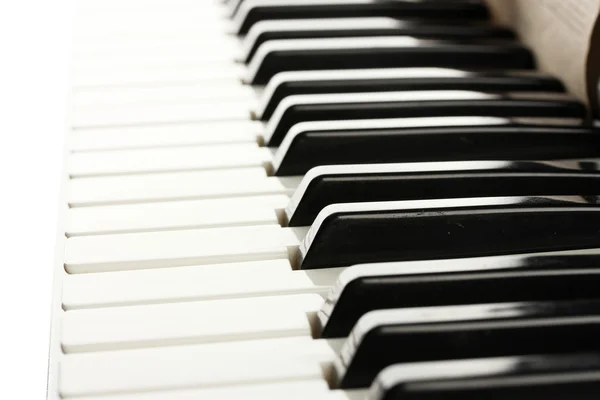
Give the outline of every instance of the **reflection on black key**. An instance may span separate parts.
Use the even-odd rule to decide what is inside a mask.
[[[600,157],[600,129],[590,126],[564,126],[541,123],[537,120],[519,122],[513,119],[476,117],[454,118],[418,118],[379,120],[310,122],[296,125],[290,131],[275,154],[273,165],[276,175],[280,176],[305,174],[312,168],[322,165],[331,165],[476,160],[514,160],[533,159],[538,160]]]
[[[448,41],[421,40],[410,37],[373,37],[369,38],[311,39],[278,40],[269,42],[259,48],[249,66],[245,81],[252,84],[266,84],[275,74],[286,71],[352,69],[373,68],[429,67],[433,66],[455,68],[492,69],[532,69],[535,64],[531,52],[521,45],[508,43],[464,44]]]
[[[293,95],[310,94],[345,93],[378,92],[429,90],[461,90],[518,92],[564,92],[564,86],[559,80],[548,75],[526,71],[474,71],[440,68],[393,68],[391,69],[376,69],[333,71],[313,71],[285,72],[277,75],[269,82],[263,94],[261,103],[256,111],[256,118],[266,121],[271,117],[275,109],[283,99]]]
[[[589,199],[573,197],[555,199],[539,197],[498,197],[494,198],[426,200],[372,203],[338,204],[326,207],[318,216],[308,232],[300,247],[297,258],[297,265],[303,269],[328,268],[364,263],[469,257],[548,251],[566,250],[598,247],[600,230],[600,207],[595,198]]]
[[[388,367],[379,374],[370,389],[369,400],[430,400],[434,399],[455,400],[498,399],[525,400],[562,400],[567,399],[596,400],[600,391],[600,353],[570,353],[562,355],[533,355],[448,361],[399,364]]]
[[[404,163],[396,164],[371,164],[326,166],[316,167],[307,173],[293,195],[285,211],[289,226],[306,226],[311,224],[322,209],[330,204],[343,203],[450,198],[506,196],[563,195],[600,195],[600,163],[588,161],[547,161],[466,161],[461,162]]]
[[[369,387],[380,371],[393,364],[426,361],[536,354],[559,354],[569,352],[600,351],[600,301],[580,301],[576,302],[536,302],[504,303],[485,305],[455,306],[374,311],[361,318],[342,348],[340,357],[335,364],[339,387],[344,388]]]
[[[384,309],[469,304],[521,301],[550,301],[600,298],[600,249],[564,252],[443,260],[371,264],[367,264],[351,267],[342,273],[318,315],[322,327],[321,336],[327,338],[347,336],[360,317],[370,311]]]
[[[337,38],[383,36],[411,36],[426,39],[471,40],[483,39],[510,40],[515,38],[514,33],[506,28],[491,25],[475,24],[471,25],[443,24],[436,24],[413,21],[406,21],[389,18],[354,18],[350,19],[315,19],[284,21],[267,21],[255,26],[244,39],[244,52],[243,61],[248,64],[260,45],[268,41],[286,39]]]
[[[460,20],[486,20],[489,16],[487,8],[481,1],[471,0],[440,1],[434,0],[415,1],[411,0],[369,0],[359,1],[329,0],[302,0],[298,1],[290,0],[268,1],[244,0],[239,6],[234,14],[235,29],[239,35],[246,34],[255,23],[266,20],[280,20],[314,18],[338,18],[371,17],[380,16],[407,19]]]
[[[267,126],[264,137],[268,146],[279,146],[293,125],[308,121],[321,121],[402,118],[420,118],[442,116],[450,117],[476,115],[502,117],[548,117],[582,119],[587,116],[587,109],[581,102],[568,95],[560,93],[492,93],[488,92],[439,90],[441,91],[411,91],[380,93],[359,93],[288,96],[276,109]]]

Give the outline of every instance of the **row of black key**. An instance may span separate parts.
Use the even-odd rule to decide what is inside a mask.
[[[596,162],[517,162],[521,160],[567,159],[597,157],[600,150],[595,127],[578,123],[563,126],[544,121],[521,121],[514,117],[560,117],[583,121],[587,113],[579,102],[555,96],[515,96],[500,92],[562,92],[561,83],[544,75],[479,71],[475,69],[533,69],[533,58],[527,49],[510,42],[511,32],[481,24],[489,14],[479,1],[305,1],[229,0],[240,35],[260,21],[309,18],[388,17],[411,20],[390,28],[354,30],[350,27],[327,30],[325,20],[314,29],[263,30],[256,34],[244,60],[249,66],[248,83],[267,84],[267,98],[254,116],[269,123],[265,143],[278,148],[274,168],[276,175],[302,175],[318,165],[333,165],[312,170],[286,210],[289,226],[312,225],[297,260],[298,268],[320,268],[369,262],[404,261],[356,266],[345,271],[320,314],[321,338],[348,337],[336,366],[336,385],[342,388],[370,387],[373,399],[496,398],[591,398],[599,387],[600,357],[596,338],[600,332],[600,303],[597,299],[600,219]],[[452,76],[369,75],[367,68],[460,67],[466,70]],[[384,164],[416,161],[500,160],[512,161],[406,164]],[[415,102],[420,93],[398,94],[405,91],[445,90]],[[340,71],[277,74],[284,71],[349,70],[336,76]],[[469,20],[473,28],[457,25],[457,20]],[[290,97],[324,93],[321,97]],[[442,23],[450,27],[445,38]],[[534,252],[572,250],[554,253]]]

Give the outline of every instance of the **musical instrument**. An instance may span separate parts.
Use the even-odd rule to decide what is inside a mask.
[[[493,23],[486,3],[476,0],[168,0],[80,0],[76,14],[70,130],[68,134],[51,345],[48,399],[82,400],[301,399],[539,399],[595,399],[600,388],[600,171],[600,132],[582,99],[566,92],[562,79],[536,69],[536,56],[510,29]]]

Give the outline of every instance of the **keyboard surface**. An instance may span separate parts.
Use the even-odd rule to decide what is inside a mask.
[[[485,3],[477,0],[80,0],[76,6],[69,124],[55,280],[48,399],[98,400],[289,399],[333,400],[462,398],[592,398],[600,386],[600,299],[598,295],[600,248],[600,129],[589,120],[586,106],[566,92],[561,80],[537,70],[534,54],[507,28],[494,25]]]

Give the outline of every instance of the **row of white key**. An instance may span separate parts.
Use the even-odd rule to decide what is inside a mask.
[[[239,65],[222,68],[238,49],[224,32],[231,24],[216,17],[223,9],[215,4],[184,0],[129,0],[123,10],[122,2],[87,0],[77,24],[78,37],[73,98],[74,128],[70,135],[67,198],[72,208],[67,211],[66,271],[62,291],[61,346],[65,353],[60,362],[58,390],[63,398],[80,400],[92,397],[98,400],[185,400],[211,398],[359,400],[365,398],[365,391],[332,391],[327,384],[327,374],[338,353],[341,341],[314,340],[315,314],[342,268],[313,271],[293,270],[291,259],[306,234],[306,228],[281,228],[282,213],[301,178],[277,178],[266,175],[273,158],[272,151],[259,146],[264,127],[248,118],[257,94],[239,82]],[[201,52],[215,51],[218,43],[225,50],[208,58]],[[152,54],[156,49],[168,48],[166,58]],[[214,38],[214,44],[204,44],[203,37]],[[231,100],[236,98],[241,107],[234,110]],[[185,52],[190,44],[196,51]]]

